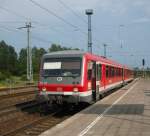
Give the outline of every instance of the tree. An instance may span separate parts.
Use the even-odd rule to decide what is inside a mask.
[[[17,54],[14,48],[14,47],[11,46],[6,44],[4,41],[1,41],[0,44],[0,70],[4,73],[9,73],[14,74],[16,73],[17,59]]]
[[[42,55],[46,53],[46,52],[44,48],[40,48],[38,49],[37,47],[33,47],[32,52],[32,58],[33,62],[32,60],[33,64],[33,72],[35,73],[39,73],[40,68],[39,70],[40,67],[41,59],[41,57],[44,56]]]
[[[8,46],[8,62],[7,66],[9,70],[10,73],[15,74],[16,74],[17,70],[17,53],[15,51],[14,47],[10,46]]]
[[[8,51],[7,50],[8,47],[4,41],[1,41],[0,44],[0,69],[1,71],[6,70],[7,70],[7,57],[8,59],[7,55]],[[4,60],[4,58],[5,58],[5,59]]]
[[[66,50],[80,50],[78,48],[64,47],[60,46],[62,45],[52,44],[50,48],[49,47],[49,52],[61,51]]]
[[[19,53],[18,64],[17,66],[19,70],[17,71],[19,71],[18,74],[21,75],[26,74],[27,58],[27,49],[23,48],[22,48]]]
[[[44,48],[40,48],[34,47],[32,49],[32,61],[33,69],[33,73],[38,73],[39,71],[40,66],[41,58],[46,52]],[[18,65],[18,66],[20,73],[19,71],[20,76],[22,74],[26,74],[27,70],[26,72],[27,62],[27,50],[23,48],[23,50],[22,48],[19,54]]]

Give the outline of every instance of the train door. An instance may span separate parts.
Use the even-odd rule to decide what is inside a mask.
[[[95,101],[96,101],[96,62],[93,62],[92,65],[92,80],[91,78],[92,82],[92,100]]]
[[[121,70],[121,71],[123,84],[124,86],[125,74],[124,72],[125,72],[123,67]]]
[[[101,64],[98,62],[96,62],[96,98],[95,96],[96,101],[99,100],[99,90],[100,86],[101,74]]]
[[[95,103],[99,98],[99,89],[100,85],[101,71],[101,65],[100,64],[93,61],[91,62],[89,62],[88,65],[88,82],[91,82],[92,98],[92,99]]]
[[[94,61],[93,66],[92,72],[93,70],[92,74],[93,74],[92,78],[93,76],[92,81],[92,93],[93,101],[95,101],[95,102],[99,100],[99,91],[100,85],[101,71],[101,67],[100,63],[96,62],[95,63]]]

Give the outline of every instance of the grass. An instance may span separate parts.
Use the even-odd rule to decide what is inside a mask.
[[[26,86],[29,81],[22,80],[21,77],[12,76],[11,78],[4,80],[0,81],[0,88],[11,88],[23,86]],[[33,84],[36,85],[37,82],[35,80]]]

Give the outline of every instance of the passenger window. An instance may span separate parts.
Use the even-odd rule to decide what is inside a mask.
[[[97,80],[100,80],[101,78],[101,66],[102,65],[98,64],[97,64],[96,68],[97,66],[96,70]]]
[[[107,78],[109,74],[109,70],[107,65],[106,67],[106,78]]]
[[[107,76],[111,77],[112,75],[112,70],[110,66],[108,67],[109,71],[109,75]]]
[[[88,68],[87,75],[88,73],[87,78],[89,80],[93,79],[92,78],[92,69],[93,63],[92,62],[88,62]]]
[[[114,77],[114,67],[112,67],[112,77]]]

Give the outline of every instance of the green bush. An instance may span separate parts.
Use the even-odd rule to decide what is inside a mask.
[[[38,81],[39,79],[39,74],[35,74],[33,75],[34,81]]]
[[[22,81],[26,81],[27,79],[26,75],[22,75],[21,78]]]
[[[1,72],[0,73],[0,80],[5,80],[6,79],[6,75]]]

